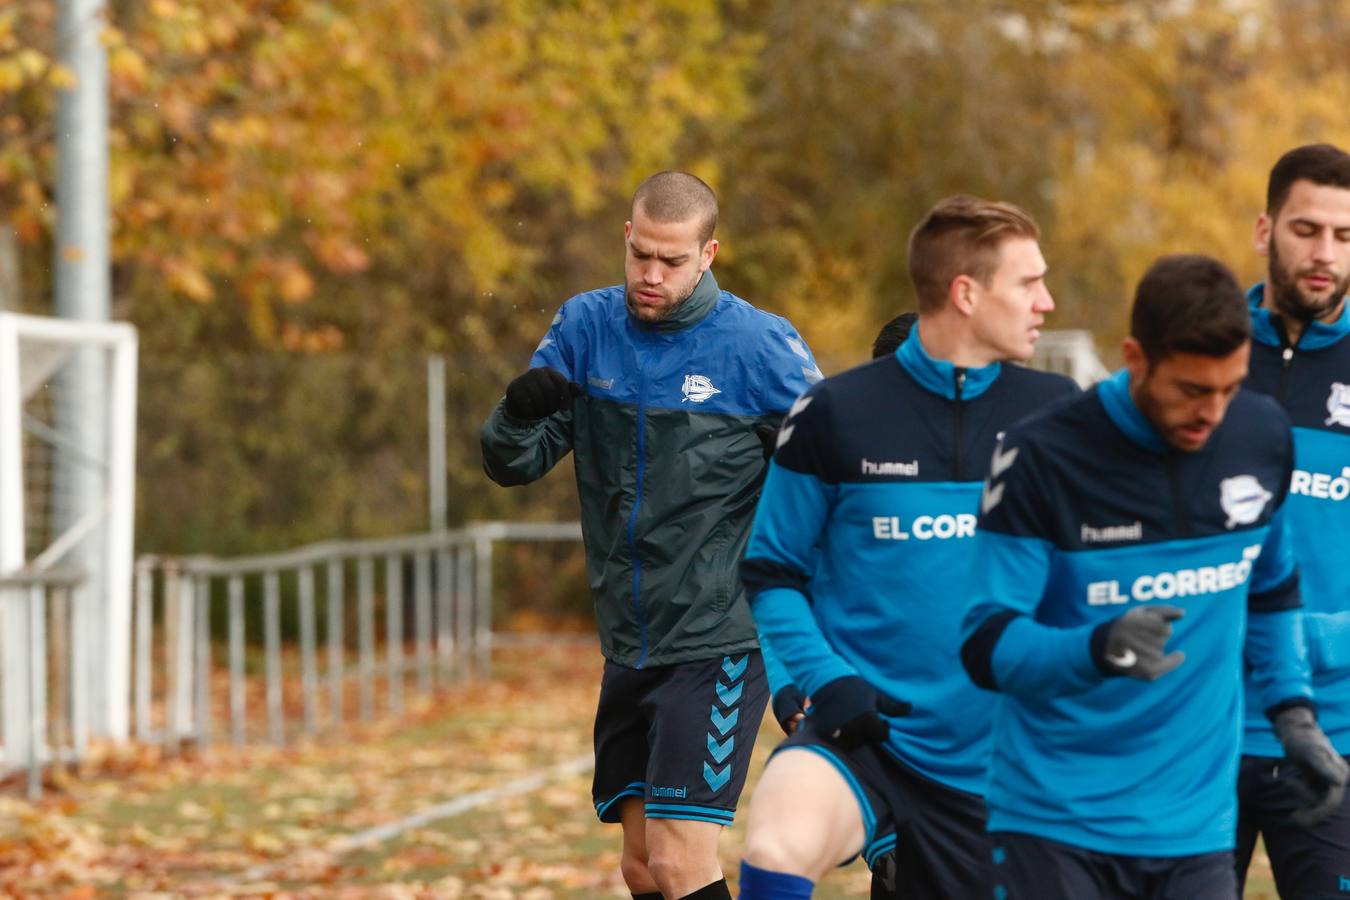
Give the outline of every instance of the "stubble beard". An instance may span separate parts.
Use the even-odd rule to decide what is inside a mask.
[[[630,316],[638,321],[650,324],[655,324],[670,318],[674,313],[692,294],[703,277],[701,271],[698,277],[694,279],[685,292],[671,303],[655,311],[652,307],[638,305],[633,302],[632,297],[634,292],[631,285],[625,289],[625,303]],[[646,313],[645,317],[639,313]],[[657,314],[651,317],[652,312]]]
[[[1282,315],[1300,322],[1306,325],[1329,314],[1340,306],[1350,285],[1350,273],[1336,282],[1333,291],[1324,299],[1306,296],[1299,288],[1295,274],[1290,272],[1281,259],[1273,235],[1268,242],[1269,276],[1269,286],[1271,290],[1271,299],[1276,311]]]

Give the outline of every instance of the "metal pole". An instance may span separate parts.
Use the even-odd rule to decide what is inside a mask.
[[[386,607],[386,651],[389,707],[394,714],[403,710],[403,632],[402,609],[403,596],[402,569],[402,558],[392,554],[385,557]]]
[[[374,646],[374,563],[372,557],[362,556],[358,562],[358,626],[359,716],[362,721],[371,721],[374,709],[374,669],[375,665]]]
[[[176,705],[177,727],[173,737],[177,741],[191,735],[194,730],[195,651],[195,609],[194,594],[195,578],[188,574],[182,574],[177,581],[178,590],[174,601],[179,609],[178,627],[174,663],[177,673],[177,688]],[[91,586],[91,590],[97,591],[97,584]]]
[[[436,552],[435,580],[436,602],[436,647],[438,668],[437,681],[441,684],[448,684],[453,676],[451,669],[454,654],[453,613],[454,571],[451,550],[442,548]]]
[[[430,528],[432,532],[444,531],[448,526],[446,428],[446,361],[444,356],[436,355],[428,358],[428,472]]]
[[[456,677],[464,677],[470,674],[471,652],[473,641],[472,629],[473,591],[473,569],[474,561],[471,544],[465,543],[455,547],[455,641],[458,652],[456,658]]]
[[[59,0],[57,54],[62,65],[75,76],[69,87],[57,90],[56,152],[56,237],[54,245],[55,313],[64,318],[105,323],[110,316],[110,277],[108,225],[107,62],[101,35],[107,23],[105,0]],[[103,446],[105,408],[98,400],[107,381],[99,352],[84,348],[73,355],[59,382],[64,401],[56,408],[56,426],[78,449],[74,453],[57,450],[56,494],[69,500],[54,513],[58,532],[64,531],[102,504],[106,485],[102,474],[82,460],[107,460],[108,447]],[[90,573],[88,585],[92,602],[86,606],[91,633],[105,638],[91,645],[97,691],[92,711],[95,732],[118,738],[125,737],[126,683],[106,664],[119,654],[104,641],[129,636],[109,609],[105,568],[106,528],[98,528],[67,557],[69,563]]]
[[[163,743],[170,753],[175,751],[180,730],[179,701],[181,674],[176,662],[177,656],[178,634],[182,626],[179,598],[179,571],[177,563],[171,560],[163,564],[164,640],[165,690]],[[86,597],[93,596],[86,588]],[[77,634],[82,629],[76,625]]]
[[[242,576],[230,576],[228,583],[230,697],[232,739],[235,746],[242,746],[246,739],[245,652],[244,582]]]
[[[327,615],[328,669],[330,696],[329,722],[334,726],[340,726],[344,717],[343,679],[345,662],[344,655],[343,616],[344,577],[343,560],[339,558],[329,559],[327,570]]]
[[[28,721],[24,713],[28,695],[26,658],[27,612],[20,599],[9,602],[9,591],[0,590],[0,745],[17,748],[26,746]],[[18,335],[11,316],[0,314],[0,485],[24,485],[23,481],[20,369],[18,357]],[[24,566],[26,560],[25,539],[25,506],[22,490],[0,491],[0,574],[8,574]],[[17,749],[5,756],[18,756]]]
[[[316,658],[316,637],[314,572],[312,566],[302,566],[298,572],[300,625],[301,635],[303,724],[306,732],[312,734],[317,730],[317,705],[318,680]]]
[[[431,656],[432,652],[432,588],[431,557],[429,551],[422,551],[415,555],[415,572],[414,591],[417,682],[419,693],[428,694],[432,688]]]
[[[87,581],[76,585],[69,593],[70,674],[71,694],[70,710],[72,737],[75,759],[80,760],[86,757],[90,733],[89,718],[90,697],[93,687],[87,660],[86,648],[90,642],[90,635],[79,625],[88,618],[82,614],[82,608],[89,604]]]
[[[152,560],[140,560],[136,565],[135,654],[135,734],[139,740],[148,742],[151,728],[150,722],[152,679],[152,648],[154,565]]]
[[[41,770],[46,740],[46,678],[45,589],[38,584],[29,589],[27,597],[29,612],[28,618],[29,666],[29,690],[28,705],[29,717],[28,796],[31,801],[39,798],[42,789]]]
[[[206,576],[198,576],[194,579],[196,598],[195,620],[196,632],[196,736],[200,746],[204,748],[210,745],[212,737],[212,729],[210,695],[210,681],[212,670],[212,657],[210,637],[210,579]]]
[[[270,740],[277,745],[284,743],[284,730],[281,676],[280,619],[280,598],[279,575],[277,571],[268,571],[264,577],[264,591],[266,698]]]
[[[477,605],[475,616],[475,629],[476,675],[481,678],[491,677],[492,625],[491,620],[493,603],[492,592],[492,561],[493,549],[491,540],[486,538],[477,538],[474,544],[475,590]]]

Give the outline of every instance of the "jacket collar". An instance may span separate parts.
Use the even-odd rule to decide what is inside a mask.
[[[1346,302],[1338,319],[1330,323],[1315,321],[1308,323],[1301,336],[1296,348],[1302,350],[1315,350],[1330,346],[1350,334],[1350,302]],[[1271,311],[1262,307],[1265,283],[1258,283],[1249,290],[1247,295],[1252,317],[1253,339],[1261,344],[1278,347],[1282,346],[1281,332]]]
[[[648,333],[670,333],[688,328],[699,323],[712,311],[720,296],[720,288],[711,270],[707,269],[690,296],[674,308],[669,316],[656,322],[650,323],[642,322],[629,315],[629,322],[640,331]]]
[[[955,387],[957,367],[948,361],[935,359],[929,355],[923,346],[917,325],[911,329],[907,338],[894,353],[904,369],[925,389],[948,399],[956,399]],[[1001,371],[1001,363],[995,362],[984,367],[961,369],[965,376],[961,400],[971,400],[981,395],[995,382]]]
[[[1108,416],[1127,438],[1145,449],[1164,454],[1170,447],[1137,406],[1129,391],[1129,372],[1125,369],[1121,369],[1098,385],[1099,397]]]

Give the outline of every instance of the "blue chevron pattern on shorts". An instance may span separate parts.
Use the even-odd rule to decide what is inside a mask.
[[[703,778],[710,789],[715,793],[721,790],[731,779],[733,762],[728,760],[735,748],[735,735],[729,733],[738,725],[740,714],[739,704],[743,695],[745,684],[743,679],[748,665],[749,658],[747,653],[734,661],[729,655],[722,660],[721,673],[727,680],[723,682],[722,677],[716,678],[714,684],[717,702],[712,705],[710,713],[710,729],[707,735],[707,747],[710,761],[705,761],[703,767]]]

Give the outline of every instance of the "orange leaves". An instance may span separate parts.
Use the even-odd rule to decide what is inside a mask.
[[[200,267],[185,259],[179,258],[168,258],[162,262],[161,267],[168,288],[174,292],[187,298],[199,302],[209,301],[215,297],[215,291],[210,281]]]

